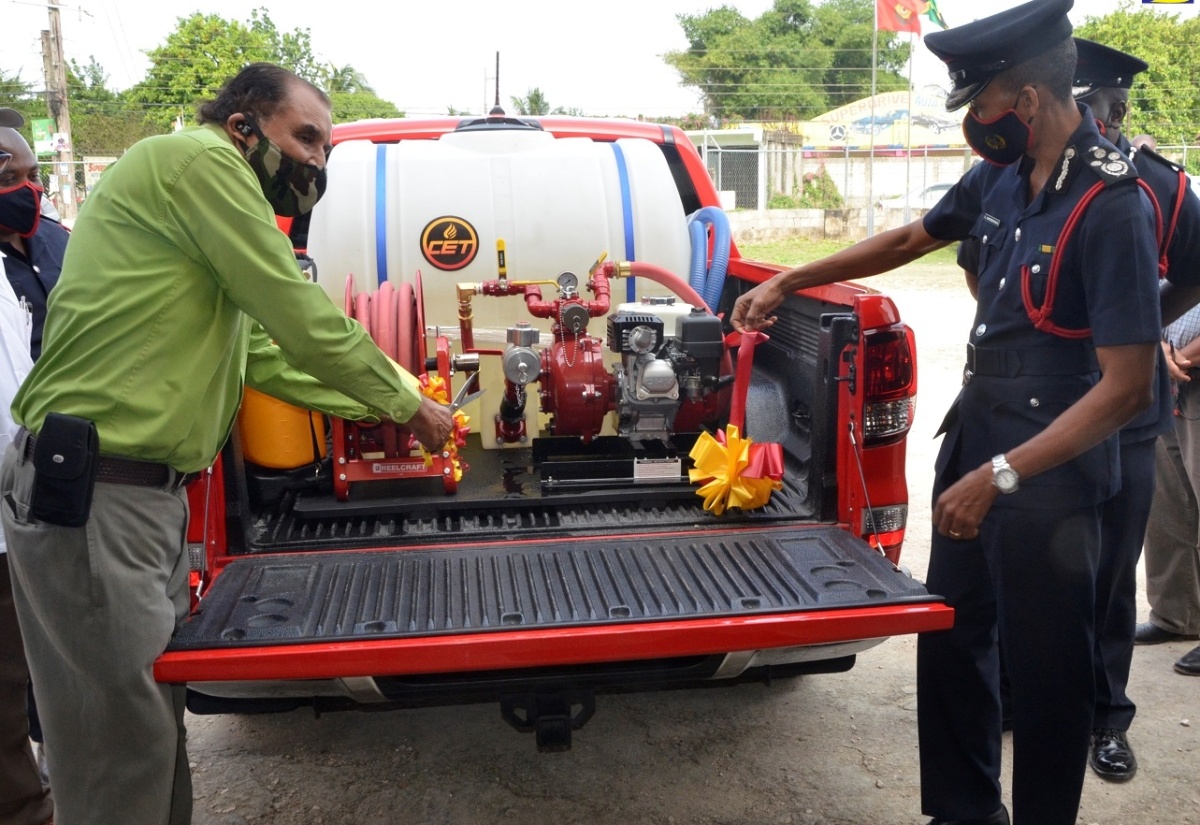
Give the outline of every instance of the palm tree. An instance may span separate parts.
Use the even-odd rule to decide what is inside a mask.
[[[374,91],[362,73],[349,64],[339,67],[329,63],[328,69],[323,71],[323,78],[326,92],[330,94],[337,93],[365,93],[374,94]]]
[[[535,87],[529,90],[527,96],[523,98],[517,97],[510,97],[511,102],[519,115],[538,116],[550,113],[550,105],[545,96],[539,88]]]

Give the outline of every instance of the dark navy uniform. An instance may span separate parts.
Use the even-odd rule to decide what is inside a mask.
[[[1071,460],[1024,480],[1016,492],[998,496],[980,525],[977,539],[961,540],[933,534],[927,585],[957,610],[954,629],[921,635],[918,642],[918,700],[923,808],[939,820],[1008,821],[994,816],[1000,806],[1001,728],[998,638],[1002,638],[1013,697],[1013,814],[1019,824],[1074,825],[1087,761],[1095,696],[1092,658],[1096,573],[1100,552],[1100,508],[1119,488],[1118,440],[1116,434]],[[1028,156],[1010,166],[976,165],[924,219],[924,229],[942,240],[980,239],[977,310],[969,335],[964,386],[944,424],[945,437],[935,467],[934,501],[961,477],[1038,435],[1100,381],[1094,348],[1149,344],[1160,339],[1156,232],[1152,205],[1127,157],[1101,136],[1087,107],[1042,191],[1028,199],[1033,162]],[[926,44],[949,65],[955,85],[948,106],[966,104],[999,74],[1070,37],[1069,0],[1038,0],[966,26],[927,36]],[[1098,184],[1102,184],[1068,240],[1061,233],[1076,206]]]
[[[1100,505],[1118,491],[1118,443],[1115,435],[1075,459],[1025,481],[1015,494],[998,497],[973,542],[933,536],[927,586],[957,608],[954,630],[922,635],[918,647],[922,787],[927,811],[947,818],[985,816],[999,805],[1000,736],[996,629],[1004,640],[1013,694],[1014,728],[1013,806],[1060,814],[1039,821],[1074,822],[1090,738],[1094,697],[1092,664],[1094,591],[1100,544]],[[1101,137],[1088,111],[1062,157],[1060,175],[1026,206],[1028,163],[1003,169],[980,163],[924,219],[925,229],[934,237],[957,241],[973,234],[981,239],[978,310],[970,334],[969,376],[951,415],[936,466],[934,500],[963,474],[1035,436],[1093,386],[1099,377],[1092,347],[1156,342],[1160,335],[1153,210],[1125,156]],[[1055,253],[1065,255],[1056,286],[1053,321],[1063,330],[1091,330],[1086,339],[1035,330],[1026,305],[1042,306]],[[1056,249],[1062,227],[1081,196],[1099,180],[1109,184],[1084,214],[1081,225],[1065,249]]]
[[[1160,353],[1153,405],[1124,427],[1119,434],[1121,490],[1104,504],[1102,515],[1102,553],[1097,579],[1095,669],[1097,689],[1094,728],[1128,731],[1137,708],[1126,692],[1132,658],[1134,629],[1136,625],[1136,567],[1141,553],[1154,490],[1155,438],[1173,428],[1173,407],[1170,379]],[[1183,287],[1200,284],[1200,201],[1180,176],[1182,167],[1146,148],[1134,149],[1122,133],[1115,145],[1133,160],[1136,170],[1154,193],[1162,219],[1160,249],[1166,251],[1166,279]],[[972,237],[960,244],[958,264],[969,273],[978,272],[980,238]],[[1111,76],[1097,85],[1114,84]]]
[[[69,235],[68,231],[55,221],[42,218],[34,235],[23,240],[29,255],[24,254],[8,243],[0,243],[0,251],[5,257],[5,273],[18,299],[24,300],[32,312],[31,355],[36,362],[40,355],[43,330],[49,293],[58,281]]]
[[[1094,728],[1128,731],[1137,708],[1125,693],[1133,655],[1133,637],[1136,624],[1136,567],[1142,548],[1154,490],[1155,439],[1173,427],[1173,408],[1169,378],[1161,354],[1155,389],[1155,404],[1128,424],[1120,433],[1122,491],[1104,506],[1102,530],[1103,551],[1097,582],[1096,629],[1096,703]],[[1117,146],[1130,153],[1139,172],[1154,192],[1162,216],[1164,233],[1175,228],[1167,243],[1167,279],[1183,287],[1200,284],[1200,202],[1184,180],[1181,185],[1180,167],[1147,149],[1134,150],[1122,134]],[[1178,195],[1184,196],[1175,215]]]

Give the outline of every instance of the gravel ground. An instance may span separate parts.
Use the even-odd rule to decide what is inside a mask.
[[[292,714],[252,717],[189,717],[196,803],[195,825],[448,823],[722,825],[886,825],[926,822],[920,814],[917,762],[914,637],[898,637],[859,656],[857,667],[845,674],[813,676],[753,686],[598,698],[596,717],[575,736],[571,752],[539,755],[530,736],[516,733],[503,722],[494,704],[380,713]],[[1131,736],[1142,767],[1135,780],[1118,786],[1088,774],[1079,822],[1085,825],[1200,824],[1200,697],[1200,680],[1174,674],[1170,664],[1190,648],[1186,643],[1137,648],[1130,692],[1140,708]],[[929,499],[937,424],[956,391],[973,305],[954,266],[911,266],[871,282],[894,296],[903,318],[917,331],[920,375],[918,413],[909,445],[910,520],[902,563],[923,579],[928,559]]]

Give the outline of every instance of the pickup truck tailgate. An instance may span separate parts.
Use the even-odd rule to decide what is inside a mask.
[[[736,525],[726,529],[569,539],[472,543],[450,547],[264,555],[239,558],[227,565],[156,664],[156,679],[167,682],[329,678],[451,672],[618,661],[821,644],[948,628],[954,611],[857,538],[834,526],[797,527]]]

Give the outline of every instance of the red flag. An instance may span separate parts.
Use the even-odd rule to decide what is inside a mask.
[[[876,0],[876,22],[878,31],[909,32],[917,34],[921,33],[919,16],[926,4],[923,0]]]

